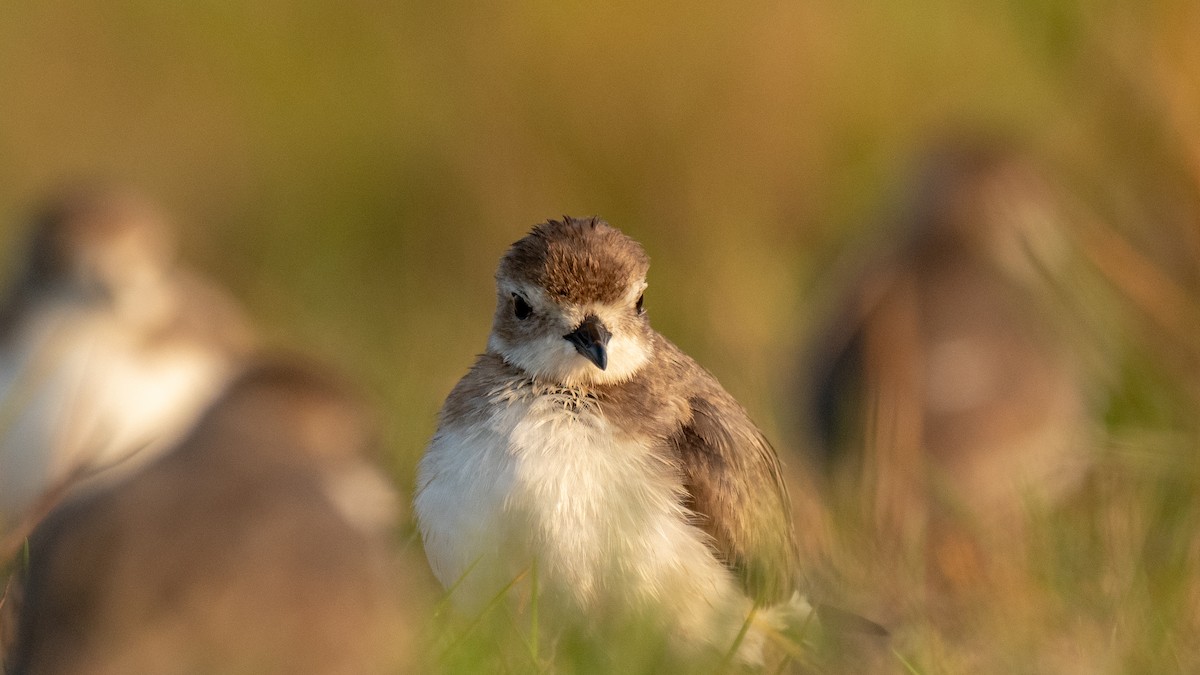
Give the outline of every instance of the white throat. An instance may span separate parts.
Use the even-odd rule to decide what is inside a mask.
[[[512,345],[493,332],[488,341],[488,350],[501,356],[505,362],[535,376],[567,386],[579,386],[617,384],[628,380],[647,364],[653,354],[653,347],[644,337],[622,334],[614,335],[608,343],[608,364],[605,370],[600,369],[579,353],[571,343],[561,337],[553,335]]]

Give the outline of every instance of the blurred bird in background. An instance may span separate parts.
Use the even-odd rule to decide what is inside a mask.
[[[34,522],[68,486],[82,481],[112,478],[144,462],[174,442],[231,377],[252,342],[247,322],[232,298],[177,262],[172,230],[155,205],[129,189],[100,183],[72,185],[51,196],[34,216],[28,246],[20,253],[15,278],[0,309],[0,532],[6,558]]]
[[[260,360],[237,378],[178,445],[134,475],[112,485],[98,486],[58,507],[31,535],[26,593],[12,665],[14,673],[185,673],[208,672],[283,673],[355,673],[398,672],[409,632],[399,623],[385,538],[398,504],[388,482],[366,458],[376,439],[374,419],[358,397],[338,377],[294,358]]]
[[[818,463],[826,469],[838,504],[858,511],[875,529],[882,547],[897,546],[923,558],[932,584],[947,591],[971,586],[1002,556],[1015,557],[1023,521],[1057,504],[1079,486],[1089,468],[1089,404],[1082,366],[1061,301],[1061,287],[1072,256],[1065,205],[1031,161],[993,142],[951,140],[927,152],[889,233],[891,237],[847,286],[812,351],[807,394]]]

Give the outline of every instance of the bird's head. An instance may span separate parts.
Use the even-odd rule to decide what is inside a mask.
[[[159,303],[164,281],[175,263],[175,245],[165,218],[150,201],[125,188],[90,183],[70,186],[48,200],[35,218],[25,278],[26,285],[34,289],[55,289],[106,300],[121,309],[131,308],[139,312],[151,311]]]
[[[501,260],[496,276],[498,297],[489,350],[500,355],[505,361],[531,375],[568,386],[611,384],[628,380],[649,360],[652,349],[651,331],[643,305],[649,259],[638,243],[601,220],[565,218],[542,223],[511,247]]]

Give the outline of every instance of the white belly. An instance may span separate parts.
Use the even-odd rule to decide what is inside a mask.
[[[104,312],[88,313],[68,308],[62,311],[48,311],[31,322],[0,358],[0,519],[14,521],[47,490],[61,486],[64,481],[119,464],[124,471],[154,456],[182,433],[228,377],[230,365],[222,358],[190,345],[147,347]]]
[[[594,406],[565,393],[496,400],[488,423],[470,427],[446,424],[435,437],[420,465],[415,508],[432,568],[445,587],[456,585],[455,599],[460,606],[477,609],[536,561],[541,594],[588,612],[602,606],[666,619],[674,632],[691,642],[724,642],[737,632],[748,604],[729,571],[713,556],[702,531],[687,522],[689,514],[679,503],[679,480],[644,447],[611,425]]]

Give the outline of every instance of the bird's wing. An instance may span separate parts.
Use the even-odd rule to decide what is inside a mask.
[[[747,595],[760,604],[771,604],[787,600],[797,588],[798,556],[792,524],[789,501],[779,461],[773,449],[742,408],[724,390],[714,390],[689,398],[690,418],[669,439],[671,448],[681,465],[688,506],[698,517],[697,525],[711,536],[721,561],[738,576]]]

